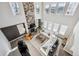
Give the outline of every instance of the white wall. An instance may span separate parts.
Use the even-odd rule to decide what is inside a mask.
[[[53,14],[55,15],[51,14],[46,14],[45,12],[45,8],[44,10],[45,6],[45,3],[43,3],[43,20],[45,20],[49,22],[55,23],[59,23],[60,25],[63,24],[68,26],[68,29],[65,35],[67,38],[68,36],[73,29],[75,25],[78,20],[79,14],[79,5],[74,16],[69,16],[61,15],[57,15]]]
[[[13,25],[21,23],[25,23],[26,25],[26,21],[23,7],[22,3],[19,2],[18,5],[19,3],[20,10],[20,14],[19,15],[15,15],[15,17],[12,13],[12,11],[8,2],[0,2],[0,28]],[[27,28],[27,25],[26,26]]]
[[[11,49],[10,45],[7,39],[1,31],[0,29],[0,56],[3,56],[7,54]]]
[[[19,3],[20,10],[20,14],[15,16],[13,15],[8,2],[0,2],[0,28],[13,25],[21,23],[25,23],[26,27],[27,30],[27,25],[24,12],[22,3],[19,2],[18,5]],[[0,30],[0,55],[5,55],[8,51],[9,53],[10,47],[10,45],[8,41],[5,37],[1,32]]]

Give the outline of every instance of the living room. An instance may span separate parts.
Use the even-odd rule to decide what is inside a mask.
[[[77,42],[74,41],[76,41],[73,35],[74,35],[74,33],[77,33],[78,33],[78,29],[79,7],[78,2],[0,2],[0,20],[1,18],[0,23],[0,56],[72,56],[79,55],[78,53],[75,53],[79,50],[74,50],[73,47],[76,48],[74,47],[78,48],[78,46],[79,45],[75,46],[76,43],[78,44],[78,40]],[[26,51],[26,49],[22,51],[20,50],[24,48],[20,45],[19,41],[20,42],[26,45],[27,49]],[[75,34],[75,36],[78,37],[78,36],[79,35]],[[74,45],[71,44],[75,43]]]

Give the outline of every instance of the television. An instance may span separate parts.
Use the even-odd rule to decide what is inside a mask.
[[[35,23],[34,23],[30,24],[29,30],[30,29],[35,27]]]
[[[11,41],[21,36],[26,33],[25,29],[25,25],[26,24],[23,23],[15,25],[2,28],[1,29],[1,30],[8,40],[9,41]]]

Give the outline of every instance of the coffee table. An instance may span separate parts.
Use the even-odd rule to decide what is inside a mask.
[[[48,55],[48,52],[52,44],[53,45],[57,39],[56,37],[52,35],[53,36],[48,36],[46,33],[42,32],[41,32],[37,34],[31,39],[33,40],[30,41],[33,46],[39,51],[41,55],[45,56]],[[48,46],[47,48],[45,47]]]

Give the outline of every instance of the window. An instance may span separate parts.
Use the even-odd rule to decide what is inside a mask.
[[[45,5],[45,10],[47,14],[50,12],[50,5],[51,4],[47,3]]]
[[[66,15],[70,15],[73,16],[75,12],[78,5],[78,3],[76,2],[70,2],[68,7],[67,10]]]
[[[51,13],[56,13],[56,9],[57,3],[51,3]]]
[[[66,3],[62,2],[60,2],[59,4],[58,2],[57,9],[57,13],[62,14],[64,14],[64,11]]]

